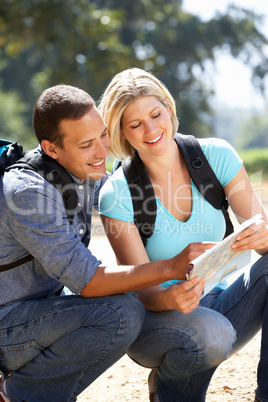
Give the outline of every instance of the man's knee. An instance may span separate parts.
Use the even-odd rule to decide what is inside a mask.
[[[126,330],[128,333],[133,335],[133,343],[135,339],[136,339],[140,332],[144,321],[145,315],[145,309],[143,305],[140,300],[133,296],[125,294],[127,295],[122,295],[121,303],[122,319],[126,326]]]
[[[121,337],[121,342],[129,346],[136,339],[140,332],[142,327],[145,315],[145,309],[141,302],[136,297],[126,294],[122,294],[120,295],[108,296],[97,301],[101,303],[101,308],[97,305],[97,314],[94,328],[116,337]],[[85,321],[85,326],[89,326],[92,331],[93,327],[89,316],[89,319]]]

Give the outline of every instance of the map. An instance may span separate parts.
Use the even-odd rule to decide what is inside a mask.
[[[202,277],[206,277],[206,287],[203,296],[206,294],[218,284],[237,271],[249,264],[251,260],[251,250],[241,251],[236,251],[232,250],[231,245],[236,241],[238,234],[251,225],[257,220],[261,218],[262,216],[258,214],[252,218],[242,223],[236,231],[191,262],[189,272],[186,278],[189,280],[196,276]]]

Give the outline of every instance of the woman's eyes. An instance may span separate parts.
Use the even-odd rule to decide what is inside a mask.
[[[161,112],[159,112],[151,117],[153,118],[151,119],[155,119],[158,118],[161,114]],[[131,129],[135,129],[139,127],[141,124],[142,123],[138,123],[138,124],[131,126]]]
[[[131,126],[132,129],[135,129],[139,127],[141,123],[136,124],[138,125]]]

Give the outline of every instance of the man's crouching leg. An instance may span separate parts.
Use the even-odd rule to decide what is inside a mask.
[[[129,295],[117,295],[98,298],[83,298],[79,296],[71,296],[54,298],[54,307],[49,309],[49,303],[45,300],[45,314],[36,318],[36,328],[40,326],[40,317],[42,321],[42,331],[37,328],[38,336],[34,334],[35,325],[32,329],[34,342],[40,349],[36,357],[12,373],[6,380],[7,394],[12,401],[36,401],[40,402],[55,401],[60,402],[75,401],[77,396],[107,369],[123,356],[128,348],[135,340],[139,334],[144,320],[144,308],[139,300]]]

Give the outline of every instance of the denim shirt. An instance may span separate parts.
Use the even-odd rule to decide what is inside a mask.
[[[99,191],[108,177],[108,173],[99,181],[86,180],[81,183],[77,178],[73,177],[77,192],[80,212],[74,216],[72,225],[68,223],[62,198],[59,192],[54,187],[35,172],[25,169],[14,169],[5,173],[0,181],[0,203],[1,207],[0,222],[0,265],[4,265],[15,261],[29,254],[35,256],[33,260],[13,269],[0,273],[0,319],[20,303],[27,299],[52,296],[64,286],[68,287],[74,294],[79,294],[86,284],[90,282],[101,262],[90,251],[87,247],[90,242],[92,209],[98,210]]]

